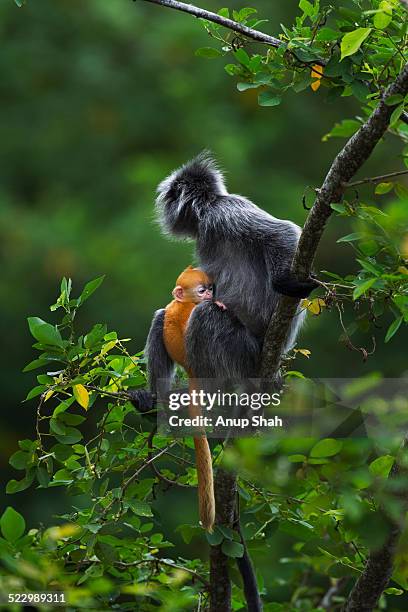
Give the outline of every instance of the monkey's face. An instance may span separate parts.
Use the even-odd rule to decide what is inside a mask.
[[[213,287],[211,284],[205,285],[201,284],[192,289],[194,294],[193,298],[194,303],[199,303],[205,300],[213,300]]]
[[[213,286],[210,284],[199,284],[191,286],[186,286],[177,285],[174,289],[172,293],[173,297],[179,302],[190,303],[198,304],[205,300],[213,300]]]

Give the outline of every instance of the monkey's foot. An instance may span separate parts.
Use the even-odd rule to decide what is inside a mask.
[[[287,276],[276,279],[274,283],[274,287],[277,292],[295,298],[307,298],[311,292],[319,286],[319,284],[311,274],[305,281],[298,281],[291,272]]]
[[[227,307],[223,303],[219,301],[215,301],[214,303],[220,308],[223,310],[227,310]]]
[[[135,408],[142,414],[148,413],[152,411],[155,407],[156,403],[155,397],[147,390],[143,389],[139,389],[137,390],[129,390],[127,391],[129,399]]]

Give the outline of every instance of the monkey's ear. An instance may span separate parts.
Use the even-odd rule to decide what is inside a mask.
[[[175,300],[180,302],[183,300],[184,294],[183,288],[179,285],[178,285],[173,289],[172,294]]]

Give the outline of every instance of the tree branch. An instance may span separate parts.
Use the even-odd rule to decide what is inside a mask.
[[[231,583],[228,568],[228,558],[223,554],[221,545],[211,546],[210,555],[210,612],[231,612]],[[237,482],[235,474],[218,468],[214,483],[216,507],[216,524],[224,525],[233,529],[234,523],[235,502],[237,493]]]
[[[337,596],[341,592],[347,581],[347,578],[343,577],[344,578],[337,579],[331,586],[325,594],[322,599],[319,605],[322,609],[330,611],[332,608],[332,603],[333,597]]]
[[[388,128],[391,115],[395,107],[385,104],[385,99],[394,94],[400,94],[404,96],[408,93],[408,64],[406,64],[396,79],[387,89],[383,97],[376,108],[367,120],[345,145],[333,162],[318,192],[313,206],[306,220],[293,261],[292,270],[298,278],[304,279],[309,276],[316,251],[327,221],[332,212],[330,205],[341,200],[345,186],[370,156],[374,148],[383,136]],[[260,376],[265,379],[275,379],[278,373],[283,352],[293,318],[297,315],[299,300],[281,295],[276,309],[267,330],[264,342]]]
[[[204,9],[176,0],[144,0],[144,1],[173,9],[190,14],[194,16],[220,25],[226,28],[236,32],[258,42],[266,44],[276,48],[284,44],[281,40],[252,28],[239,23],[233,20]]]
[[[371,551],[366,562],[365,569],[356,582],[344,607],[344,612],[358,612],[362,610],[370,612],[376,608],[379,600],[391,577],[393,571],[395,554],[399,539],[405,527],[405,517],[408,507],[408,496],[405,481],[395,493],[395,497],[401,505],[399,518],[387,516],[386,509],[380,508],[381,515],[387,517],[389,531],[386,539],[381,548]],[[407,478],[406,456],[404,457],[408,449],[408,436],[405,436],[398,455],[389,476],[390,481],[403,477]]]
[[[408,169],[404,170],[398,171],[372,177],[365,178],[360,180],[349,183],[344,184],[344,188],[350,188],[369,183],[374,184],[384,181],[388,179],[408,174]]]

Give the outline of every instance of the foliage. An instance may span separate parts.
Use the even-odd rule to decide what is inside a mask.
[[[141,354],[129,355],[126,342],[99,322],[86,332],[77,334],[78,311],[101,283],[102,277],[88,283],[78,298],[72,298],[72,281],[63,278],[59,299],[50,307],[52,312],[61,312],[60,323],[52,324],[34,316],[27,319],[39,356],[28,364],[24,371],[44,370],[26,399],[37,401],[36,439],[23,439],[9,463],[24,476],[7,484],[7,493],[15,493],[34,485],[38,489],[63,487],[72,498],[72,508],[58,517],[58,525],[27,530],[23,516],[8,506],[0,519],[1,585],[2,592],[64,590],[69,603],[79,609],[120,607],[121,611],[134,609],[135,603],[147,611],[160,605],[162,610],[191,609],[199,600],[206,605],[208,572],[205,562],[198,558],[173,558],[173,544],[161,531],[166,517],[157,510],[156,501],[173,485],[193,488],[196,482],[191,439],[172,440],[157,434],[155,427],[148,432],[128,398],[128,391],[146,385]],[[250,438],[240,440],[226,451],[215,447],[214,456],[227,468],[238,469],[242,527],[251,553],[272,556],[278,536],[290,537],[292,554],[281,557],[271,585],[262,588],[268,602],[268,589],[278,586],[291,594],[291,604],[313,610],[328,587],[327,580],[359,574],[368,546],[381,544],[387,534],[386,524],[377,514],[378,499],[388,511],[398,512],[393,485],[386,482],[398,441],[383,443],[381,456],[375,457],[376,448],[367,440]],[[177,531],[188,545],[194,537],[219,546],[232,562],[244,552],[239,532],[220,524],[207,536],[197,524],[179,524]],[[391,594],[400,594],[408,585],[408,578],[402,562],[397,567]],[[234,607],[239,610],[244,604],[241,582],[234,578]],[[303,574],[315,575],[315,586],[295,587]],[[270,601],[269,610],[287,610],[286,605]]]
[[[8,482],[7,493],[15,493],[35,484],[40,488],[64,487],[76,500],[71,511],[63,515],[59,526],[32,530],[26,535],[24,519],[11,508],[6,509],[0,521],[2,558],[7,569],[19,577],[13,588],[45,590],[52,585],[67,591],[71,604],[87,609],[96,604],[109,607],[108,602],[121,601],[121,609],[134,609],[134,601],[147,599],[146,610],[158,601],[184,609],[188,609],[203,581],[199,572],[205,573],[200,560],[180,561],[170,558],[166,549],[173,546],[160,531],[161,522],[152,506],[160,478],[146,469],[154,457],[165,455],[173,447],[174,462],[186,461],[191,452],[188,448],[143,430],[136,412],[128,399],[127,390],[146,385],[140,354],[132,357],[126,349],[127,339],[120,339],[115,332],[108,332],[105,324],[96,324],[88,332],[78,335],[74,324],[78,311],[102,282],[102,277],[89,282],[78,298],[71,297],[72,281],[63,278],[61,292],[51,311],[62,311],[61,322],[54,325],[32,316],[27,320],[40,356],[25,367],[26,372],[44,368],[46,373],[37,375],[37,385],[29,392],[27,399],[39,398],[37,409],[37,439],[19,441],[20,449],[10,457],[11,466],[25,473],[23,478]],[[195,470],[189,466],[178,478],[186,486],[195,483]],[[168,466],[162,475],[170,482],[176,476]],[[2,587],[6,591],[8,583],[3,571]],[[88,435],[84,440],[84,429]]]
[[[253,53],[249,51],[245,38],[224,30],[220,25],[204,20],[204,26],[210,35],[222,44],[221,49],[213,48],[199,49],[196,54],[211,58],[231,54],[236,61],[225,66],[225,72],[240,79],[237,87],[240,92],[250,88],[261,89],[259,103],[266,106],[271,99],[280,104],[283,95],[291,89],[298,93],[310,86],[316,78],[326,92],[326,96],[330,101],[339,97],[353,96],[363,105],[366,113],[374,108],[385,87],[399,72],[405,61],[404,57],[407,41],[407,29],[406,10],[398,0],[381,1],[373,0],[364,3],[359,0],[352,0],[353,9],[319,1],[299,0],[300,14],[290,28],[282,25],[281,46],[277,48],[267,48],[266,53]],[[255,17],[257,10],[253,7],[231,12],[223,7],[218,14],[255,28],[263,22]],[[404,99],[392,101],[398,104],[392,123],[396,124],[404,108]]]
[[[204,21],[204,26],[211,36],[222,43],[221,50],[209,48],[197,50],[197,54],[207,57],[219,55],[232,55],[237,63],[225,65],[227,73],[239,79],[237,86],[239,91],[260,90],[258,101],[261,106],[277,106],[290,88],[297,94],[310,86],[315,93],[322,86],[327,102],[336,98],[354,96],[361,106],[361,114],[355,119],[345,119],[322,138],[325,142],[332,137],[347,137],[352,135],[375,108],[387,87],[396,77],[407,60],[408,38],[408,23],[405,6],[397,0],[363,2],[353,0],[353,9],[322,3],[318,0],[300,0],[299,5],[300,13],[291,29],[282,25],[281,46],[277,48],[268,48],[264,54],[251,53],[246,38],[224,30],[219,24]],[[349,217],[360,230],[339,238],[338,243],[349,243],[354,249],[359,270],[344,277],[331,272],[327,273],[334,283],[325,285],[326,295],[303,303],[313,314],[320,314],[323,306],[335,306],[339,313],[343,333],[341,337],[351,349],[355,348],[349,337],[358,330],[372,331],[378,323],[378,319],[389,311],[393,317],[383,338],[388,342],[408,320],[408,285],[406,215],[389,219],[376,202],[362,203],[357,196],[351,202],[345,199],[331,207],[341,216]],[[404,110],[408,100],[399,95],[387,98],[386,103],[394,107],[389,131],[400,138],[402,145],[401,156],[408,167],[408,116]],[[219,14],[251,27],[257,27],[262,22],[255,18],[256,8],[245,8],[239,11],[220,10]],[[400,209],[407,204],[408,190],[401,182],[385,181],[378,184],[373,195],[381,195],[394,190],[401,202]],[[355,302],[360,313],[347,328],[343,325],[342,315],[346,302]],[[356,348],[367,359],[369,350]]]

